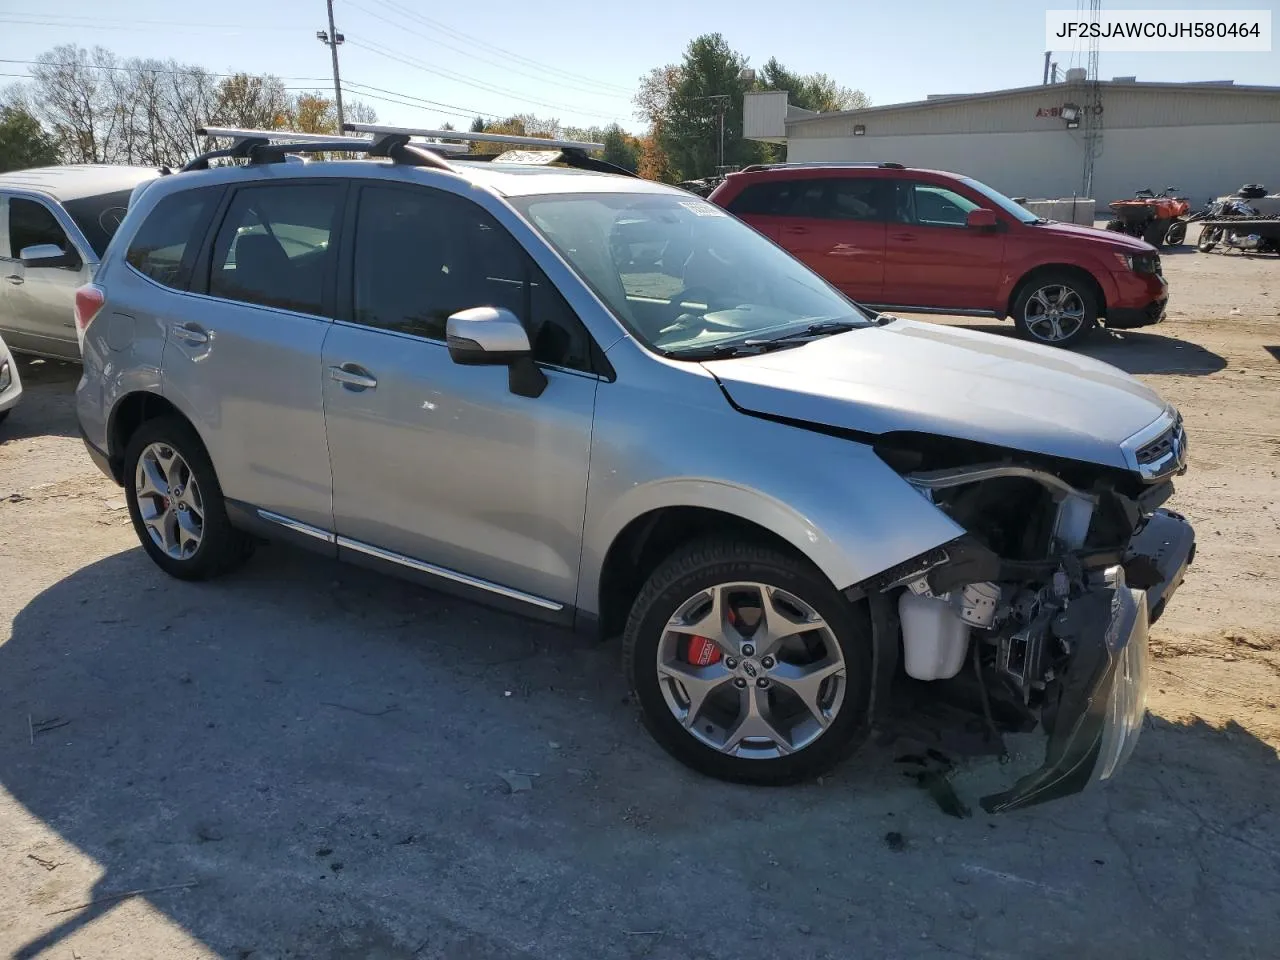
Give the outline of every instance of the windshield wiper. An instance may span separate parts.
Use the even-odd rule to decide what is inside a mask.
[[[805,343],[817,338],[862,328],[871,325],[868,321],[838,320],[826,320],[810,324],[802,330],[774,338],[764,339],[750,339],[743,341],[744,345],[770,348]]]

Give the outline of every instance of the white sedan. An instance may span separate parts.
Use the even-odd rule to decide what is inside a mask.
[[[0,337],[0,424],[7,418],[9,412],[18,402],[22,394],[22,385],[16,361],[8,349],[2,337]]]

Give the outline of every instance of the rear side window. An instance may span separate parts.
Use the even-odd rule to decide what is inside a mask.
[[[20,197],[9,197],[9,229],[10,251],[12,259],[20,259],[22,250],[34,246],[51,244],[67,252],[72,248],[64,231],[53,214],[43,203]]]
[[[826,177],[811,179],[789,179],[766,181],[749,185],[737,197],[730,201],[727,208],[737,215],[775,216],[868,221],[887,220],[892,204],[892,183],[882,178],[862,177]]]
[[[439,191],[368,186],[361,190],[355,237],[353,306],[356,323],[443,342],[450,314],[477,306],[506,307],[527,327],[535,361],[580,370],[590,370],[588,334],[566,301],[507,230],[474,202]]]
[[[128,263],[135,269],[159,284],[181,290],[187,289],[194,264],[215,206],[221,193],[221,188],[202,188],[172,194],[161,200],[151,212],[131,240],[125,256]]]
[[[332,272],[337,225],[345,187],[326,183],[292,183],[285,185],[255,186],[238,190],[219,229],[213,245],[208,293],[222,298],[321,316],[329,315],[324,306],[323,291]]]

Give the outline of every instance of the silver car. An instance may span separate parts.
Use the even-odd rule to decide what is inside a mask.
[[[750,227],[689,192],[604,171],[576,144],[542,155],[569,165],[439,158],[398,132],[365,127],[369,140],[329,147],[381,154],[381,161],[285,162],[289,147],[244,134],[229,151],[249,165],[178,173],[151,185],[128,215],[91,285],[77,411],[89,454],[124,490],[142,548],[173,577],[202,580],[243,564],[257,539],[286,541],[561,625],[620,637],[624,667],[648,730],[678,760],[717,777],[754,783],[790,783],[826,770],[878,725],[893,729],[967,715],[986,727],[996,752],[1002,732],[1040,727],[1049,736],[1044,768],[982,802],[993,811],[1046,800],[1112,777],[1132,751],[1144,717],[1148,623],[1160,615],[1194,555],[1194,534],[1184,518],[1161,509],[1185,463],[1186,441],[1179,413],[1122,371],[1077,355],[969,331],[868,314]]]
[[[91,279],[110,238],[124,217],[134,188],[162,175],[157,168],[98,165],[69,165],[0,173],[0,331],[13,351],[78,362],[80,355],[74,316],[74,292]]]

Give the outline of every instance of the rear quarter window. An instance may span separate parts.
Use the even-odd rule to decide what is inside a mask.
[[[126,255],[127,262],[135,269],[157,283],[176,289],[185,290],[189,285],[195,260],[201,246],[215,207],[221,194],[221,188],[211,187],[179,192],[163,198],[148,215],[130,242]]]
[[[74,220],[96,255],[100,258],[126,215],[132,191],[119,191],[112,193],[66,201],[63,205],[69,216]]]

